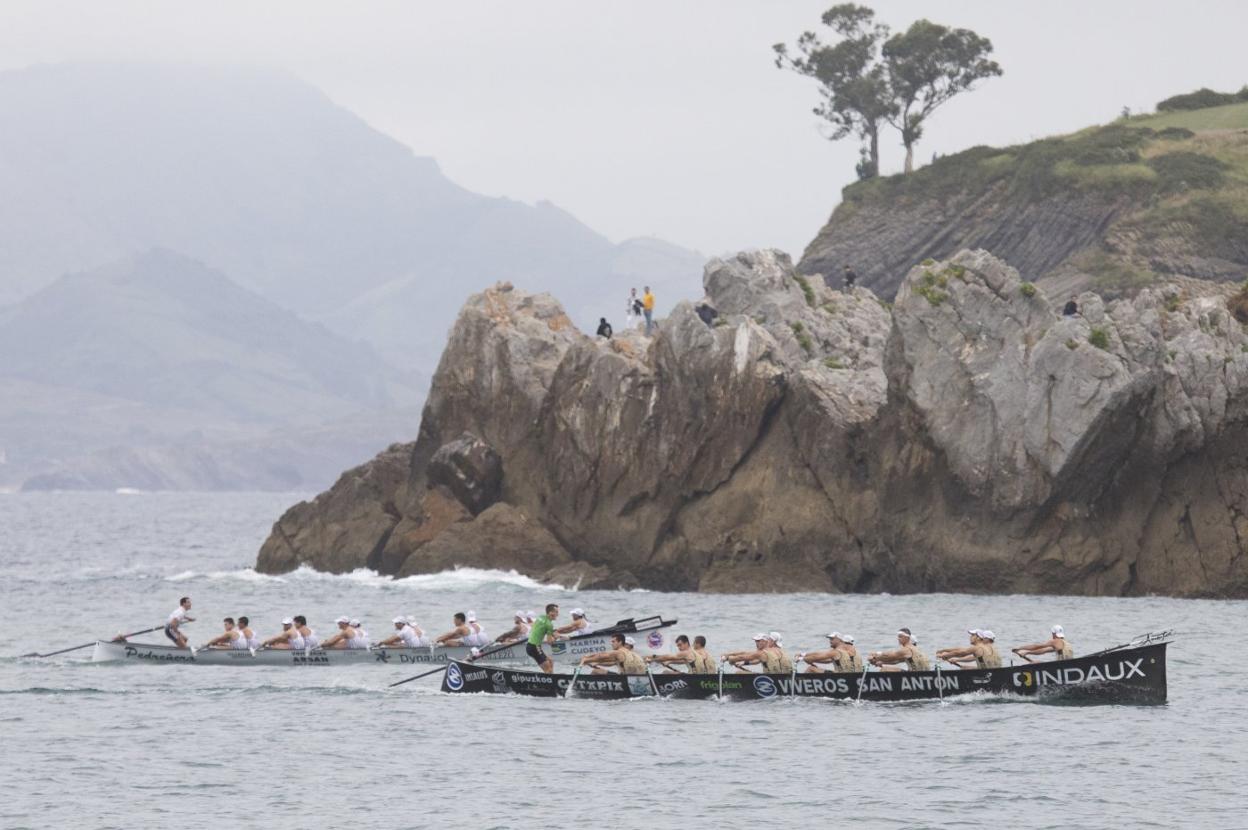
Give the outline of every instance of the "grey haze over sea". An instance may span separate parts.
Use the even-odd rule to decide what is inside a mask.
[[[11,639],[0,648],[0,755],[8,788],[0,807],[0,828],[155,828],[650,827],[1079,828],[1245,827],[1248,727],[1240,705],[1248,679],[1241,648],[1248,602],[965,595],[714,595],[557,591],[513,575],[465,570],[397,581],[370,574],[261,576],[249,568],[272,522],[297,496],[277,494],[44,494],[0,494],[0,608]],[[338,614],[360,616],[376,637],[396,613],[414,613],[427,629],[444,630],[453,611],[474,609],[492,635],[508,626],[512,612],[553,601],[584,606],[596,622],[660,613],[680,619],[679,632],[707,634],[714,652],[742,648],[755,630],[781,630],[789,647],[815,646],[831,628],[852,632],[867,650],[888,646],[900,624],[914,628],[926,649],[962,643],[966,627],[991,627],[1005,646],[1041,638],[1052,623],[1061,622],[1080,652],[1115,644],[1146,631],[1172,627],[1182,632],[1169,654],[1170,703],[1163,707],[1060,707],[996,698],[886,705],[857,705],[810,700],[745,703],[640,700],[619,703],[441,695],[435,678],[387,690],[413,667],[271,668],[90,664],[90,649],[44,661],[16,657],[161,623],[183,593],[195,599],[194,643],[216,634],[222,616],[248,615],[263,636],[277,631],[282,616],[303,612],[324,633]]]

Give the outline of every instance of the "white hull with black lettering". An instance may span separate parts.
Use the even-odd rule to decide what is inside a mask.
[[[395,647],[364,649],[293,650],[285,649],[262,649],[255,652],[239,649],[202,649],[194,652],[168,644],[152,644],[106,641],[96,641],[92,662],[192,663],[201,665],[266,666],[346,665],[351,664],[435,665],[471,659],[470,647]],[[610,633],[595,633],[543,645],[546,652],[559,665],[575,665],[583,655],[610,650]],[[642,620],[623,620],[605,631],[623,631],[637,640],[637,652],[645,654],[661,651],[668,642],[664,630],[676,623],[653,617]],[[498,663],[533,663],[525,652],[525,643],[521,642],[484,655],[479,662]]]

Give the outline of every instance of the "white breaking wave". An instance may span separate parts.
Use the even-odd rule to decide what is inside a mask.
[[[214,571],[208,572],[184,571],[165,577],[166,582],[183,582],[200,579],[213,580],[236,580],[250,582],[296,583],[301,582],[346,581],[378,587],[424,590],[446,590],[455,591],[476,589],[489,584],[504,584],[527,589],[568,590],[564,586],[541,583],[514,570],[507,571],[475,568],[459,568],[432,574],[416,575],[397,580],[368,569],[362,568],[343,574],[335,574],[320,572],[304,565],[294,571],[280,575],[261,574],[251,567],[230,571]]]

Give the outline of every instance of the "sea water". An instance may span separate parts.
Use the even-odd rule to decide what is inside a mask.
[[[1241,707],[1247,678],[1242,647],[1248,602],[963,595],[707,595],[559,590],[510,573],[464,570],[396,581],[365,571],[334,577],[305,569],[276,578],[250,568],[272,521],[297,497],[277,494],[131,494],[0,494],[0,607],[7,636],[0,650],[0,756],[6,785],[0,804],[0,828],[146,828],[657,827],[1063,828],[1248,827],[1248,724]],[[422,668],[387,665],[291,668],[91,664],[89,649],[46,660],[18,658],[161,623],[184,594],[193,598],[192,643],[219,633],[221,617],[247,615],[262,638],[279,631],[281,617],[302,613],[324,637],[339,614],[360,617],[376,639],[386,635],[396,614],[414,614],[428,632],[448,630],[453,612],[475,610],[491,635],[506,630],[515,610],[583,606],[596,623],[659,614],[681,620],[673,631],[708,636],[713,652],[747,648],[755,631],[780,630],[790,650],[823,646],[829,630],[853,633],[862,652],[894,646],[897,627],[910,626],[926,650],[965,643],[967,627],[992,628],[1004,655],[1013,644],[1044,639],[1051,624],[1062,623],[1079,653],[1114,645],[1151,630],[1174,628],[1180,633],[1169,654],[1170,703],[1161,707],[1068,707],[991,696],[889,705],[806,700],[747,703],[644,700],[615,702],[442,695],[436,677],[392,689],[386,685]],[[159,631],[137,639],[163,642]]]

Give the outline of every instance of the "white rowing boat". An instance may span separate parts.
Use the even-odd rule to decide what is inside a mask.
[[[244,666],[289,666],[367,664],[391,664],[395,665],[436,664],[471,660],[471,647],[393,647],[362,649],[315,649],[311,650],[265,649],[254,651],[230,648],[212,648],[193,651],[168,644],[154,644],[119,641],[95,641],[92,662],[133,662]],[[575,665],[583,655],[609,650],[611,633],[635,634],[637,652],[644,654],[660,651],[667,641],[664,630],[676,623],[657,616],[642,620],[623,620],[606,630],[546,644],[544,648],[557,664]],[[525,642],[520,642],[495,651],[485,647],[479,661],[493,663],[531,663],[525,652]]]
[[[195,651],[171,645],[104,641],[96,641],[92,658],[92,662],[135,662],[246,666],[291,666],[365,664],[393,664],[400,665],[445,663],[452,660],[470,660],[472,650],[467,647],[393,647],[362,649],[315,649],[309,650],[265,649],[254,652],[245,649],[219,648],[200,649]],[[481,660],[491,662],[516,662],[524,659],[524,644],[517,644],[484,656]]]

